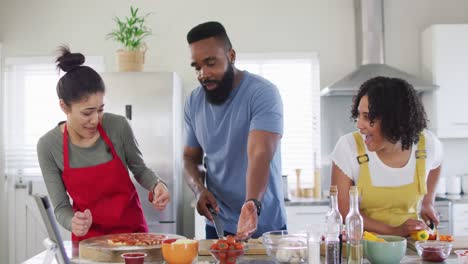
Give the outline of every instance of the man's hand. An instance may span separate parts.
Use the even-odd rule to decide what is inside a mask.
[[[237,240],[245,240],[250,238],[255,231],[256,231],[258,222],[257,207],[256,207],[254,202],[252,201],[248,201],[242,206],[237,228],[237,232],[236,237]]]
[[[200,215],[204,216],[211,221],[213,221],[213,218],[208,208],[209,207],[213,208],[218,214],[219,212],[219,208],[216,200],[212,193],[208,190],[208,189],[204,188],[201,192],[196,195],[197,201],[197,210]]]
[[[154,193],[154,197],[152,201],[153,206],[158,210],[160,211],[164,210],[166,206],[170,200],[170,195],[169,191],[164,183],[160,182],[158,182],[154,188],[153,193]]]
[[[75,212],[75,213],[71,221],[71,225],[73,234],[78,237],[85,236],[88,232],[92,224],[92,217],[91,213],[89,209],[87,209],[83,212],[79,212],[79,211]]]

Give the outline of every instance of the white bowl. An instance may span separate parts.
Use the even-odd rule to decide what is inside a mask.
[[[264,246],[268,255],[277,263],[308,263],[308,237],[306,233],[290,233],[284,229],[279,231],[273,231],[267,232],[262,235],[263,241]]]

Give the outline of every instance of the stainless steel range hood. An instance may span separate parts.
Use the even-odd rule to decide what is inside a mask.
[[[379,76],[394,77],[404,79],[414,86],[418,92],[428,91],[436,89],[438,86],[407,73],[385,64],[384,53],[384,37],[383,0],[355,0],[357,55],[357,60],[361,62],[357,69],[336,82],[321,90],[321,96],[351,96],[356,94],[360,86],[367,80],[373,77]]]

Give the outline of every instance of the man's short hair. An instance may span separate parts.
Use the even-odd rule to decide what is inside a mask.
[[[214,21],[209,21],[211,22],[206,22],[198,25],[193,28],[188,32],[187,36],[187,40],[189,44],[208,38],[213,37],[223,42],[227,50],[232,49],[232,45],[228,36],[225,29],[221,23]]]

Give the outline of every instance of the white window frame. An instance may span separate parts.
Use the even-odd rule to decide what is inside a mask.
[[[33,57],[9,57],[5,58],[4,70],[2,74],[3,79],[2,84],[2,103],[3,115],[1,120],[3,137],[2,138],[2,145],[1,154],[4,155],[2,160],[5,161],[5,168],[1,168],[6,172],[7,176],[18,177],[41,177],[40,171],[37,159],[35,144],[27,144],[26,135],[12,137],[7,130],[14,129],[21,132],[25,125],[23,121],[25,116],[24,111],[20,104],[15,109],[15,116],[22,116],[22,120],[18,120],[9,117],[9,112],[13,109],[11,103],[6,103],[9,101],[19,102],[24,94],[24,87],[23,79],[15,78],[15,71],[19,68],[27,69],[29,64],[35,71],[40,72],[43,66],[45,72],[49,74],[53,71],[56,73],[58,78],[63,76],[64,72],[56,70],[55,57],[47,56],[37,56]],[[91,65],[98,73],[104,70],[104,56],[90,56],[86,58],[85,65]],[[11,155],[21,156],[21,158],[12,158],[7,152],[12,151],[7,149],[8,146],[15,148]],[[9,166],[9,160],[13,160],[21,165],[15,166]],[[38,102],[38,107],[46,107],[39,102]],[[21,163],[28,169],[23,170]],[[9,141],[8,144],[4,141]]]
[[[312,140],[314,140],[313,145],[313,151],[315,154],[317,160],[315,166],[314,163],[313,157],[310,158],[310,164],[307,165],[309,169],[301,171],[301,181],[302,187],[311,186],[313,185],[314,166],[320,168],[321,160],[321,151],[320,144],[321,138],[320,129],[321,125],[320,114],[320,71],[318,54],[314,52],[300,53],[295,52],[293,53],[273,52],[275,53],[236,53],[236,65],[240,64],[239,69],[243,71],[242,64],[245,63],[272,63],[284,61],[293,62],[295,61],[300,62],[306,62],[311,63],[311,89],[314,89],[313,93],[312,106],[315,111],[312,117],[315,121],[313,128]],[[292,170],[286,170],[283,168],[283,174],[288,174],[288,182],[291,184],[296,184],[296,173]],[[287,120],[285,120],[285,127],[284,132],[287,133]],[[285,153],[283,147],[282,151],[283,161],[284,159]],[[283,93],[281,87],[278,87],[281,93]],[[284,106],[284,111],[287,111],[287,106]],[[283,136],[287,138],[287,134]]]

